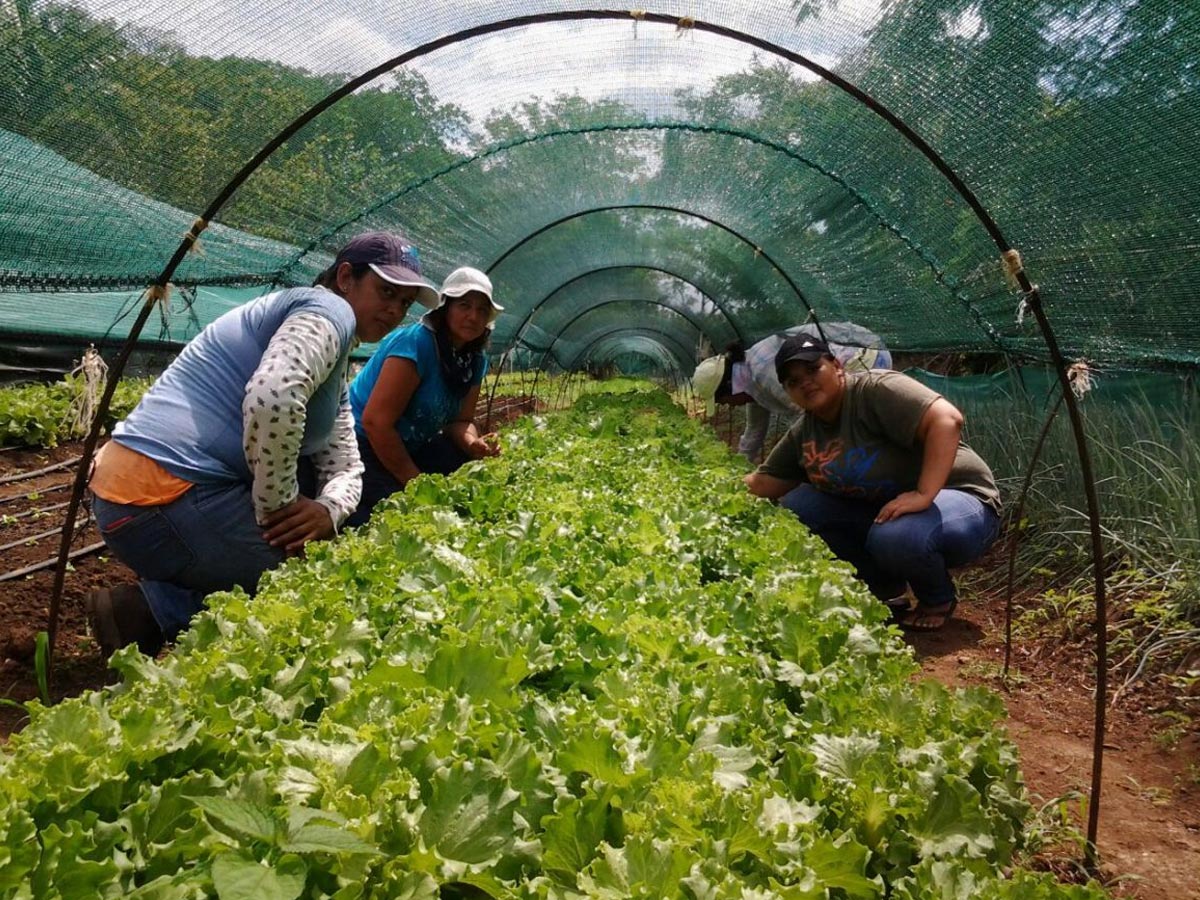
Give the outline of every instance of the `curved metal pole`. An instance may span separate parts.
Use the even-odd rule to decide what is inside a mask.
[[[680,352],[674,354],[677,360],[687,359],[687,348],[683,347],[675,336],[667,332],[641,325],[622,325],[605,332],[594,339],[572,358],[569,365],[563,368],[570,368],[576,365],[580,358],[589,353],[595,345],[602,341],[624,332],[629,332],[640,335],[654,335],[665,339],[675,345],[675,350]]]
[[[630,327],[622,326],[611,330],[590,342],[571,362],[572,367],[577,363],[579,357],[589,353],[599,343],[625,331],[632,331],[636,333],[645,332],[651,332],[669,339],[672,343],[677,343],[676,339],[669,334],[641,326]],[[536,392],[537,379],[543,369],[539,369],[535,371],[534,391]],[[564,366],[570,375],[578,371],[573,368],[568,368]],[[671,353],[670,349],[664,348],[664,352]],[[677,345],[676,350],[681,349],[681,345]],[[543,353],[543,362],[546,357]],[[680,357],[676,356],[677,362]]]
[[[372,206],[328,229],[311,242],[288,264],[277,273],[274,284],[280,283],[300,259],[334,235],[382,207],[407,194],[471,164],[521,146],[559,137],[610,131],[676,130],[733,137],[760,145],[793,159],[837,184],[874,217],[880,226],[895,236],[927,265],[935,281],[947,289],[972,317],[997,350],[1019,372],[1021,363],[1004,344],[1000,336],[971,301],[948,284],[940,263],[903,233],[876,209],[875,203],[840,176],[786,146],[747,131],[677,122],[649,124],[609,124],[554,130],[499,143],[471,157],[457,161],[388,195]]]
[[[650,303],[664,308],[688,321],[697,331],[701,335],[708,337],[704,329],[687,315],[663,303],[657,301],[611,300],[587,309],[579,313],[559,329],[554,338],[543,352],[538,368],[542,366],[555,345],[571,326],[584,317],[604,307],[624,303]]]
[[[1088,510],[1095,589],[1097,681],[1096,685],[1092,775],[1090,794],[1085,865],[1094,872],[1098,863],[1097,839],[1099,810],[1101,795],[1104,739],[1106,724],[1108,662],[1107,651],[1107,611],[1103,548],[1100,526],[1099,502],[1087,439],[1079,405],[1071,386],[1066,363],[1043,308],[1039,292],[1022,269],[1017,272],[1018,280],[1026,294],[1028,307],[1035,315],[1058,374],[1062,397],[1066,405],[1079,458]]]
[[[708,337],[703,328],[688,315],[660,301],[646,300],[613,300],[600,303],[581,312],[560,328],[542,354],[535,368],[534,383],[533,389],[535,393],[540,374],[545,364],[547,358],[551,353],[555,344],[570,327],[581,318],[604,307],[624,303],[646,303],[659,306],[685,318],[702,335]],[[488,403],[490,409],[492,399],[490,395]],[[493,384],[493,392],[498,381]]]
[[[514,332],[513,343],[519,342],[525,329],[530,325],[534,314],[557,294],[577,282],[603,272],[630,269],[653,271],[670,276],[690,286],[724,315],[739,340],[746,341],[748,336],[741,328],[737,321],[719,301],[688,278],[673,271],[661,267],[644,264],[626,264],[598,267],[581,273],[561,283],[530,307]]]
[[[500,265],[511,255],[531,240],[556,227],[572,220],[597,213],[634,209],[645,209],[668,212],[697,219],[723,230],[752,248],[756,256],[761,256],[784,280],[804,306],[823,340],[825,336],[817,313],[793,279],[765,250],[738,231],[719,221],[703,214],[668,205],[652,204],[617,204],[579,211],[566,215],[535,230],[503,252],[486,270],[489,274]]]
[[[657,272],[673,277],[690,286],[722,313],[739,340],[746,342],[746,336],[737,321],[716,298],[711,296],[688,278],[666,269],[647,265],[622,265],[620,266],[606,266],[586,271],[557,286],[529,309],[515,331],[497,367],[498,371],[502,369],[509,356],[521,341],[525,330],[531,323],[533,317],[539,309],[561,291],[574,283],[597,273],[625,269],[643,269]],[[497,376],[492,385],[487,404],[489,409],[493,403],[499,380]],[[535,373],[534,391],[536,391],[537,377]]]

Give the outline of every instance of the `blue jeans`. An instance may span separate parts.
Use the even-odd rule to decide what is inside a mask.
[[[399,482],[376,456],[367,438],[357,434],[359,451],[364,467],[362,495],[358,506],[345,522],[345,526],[358,526],[367,522],[374,507],[385,498],[404,489]],[[411,459],[420,472],[447,475],[454,472],[470,459],[446,434],[438,433],[427,442],[414,448],[407,448]]]
[[[257,524],[249,485],[242,483],[195,485],[172,503],[156,506],[139,506],[113,503],[92,494],[92,509],[103,539],[113,554],[138,575],[143,594],[166,640],[172,641],[204,607],[203,598],[210,593],[240,587],[253,595],[263,572],[283,562],[286,553],[268,544],[262,537],[263,528]],[[316,495],[316,478],[311,459],[303,456],[298,462],[297,479],[302,495]]]
[[[927,510],[898,517],[881,525],[873,522],[883,503],[824,493],[805,483],[784,496],[779,503],[796,514],[809,529],[826,541],[833,553],[856,567],[858,574],[875,596],[883,601],[900,595],[908,584],[921,605],[942,606],[957,598],[948,568],[961,566],[981,557],[995,539],[999,531],[1000,517],[975,496],[959,490],[942,489]]]

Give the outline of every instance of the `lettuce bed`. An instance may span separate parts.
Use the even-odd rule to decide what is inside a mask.
[[[270,898],[609,897],[763,898],[1092,897],[1100,893],[1021,872],[999,874],[1019,845],[1026,808],[1014,754],[995,724],[1003,708],[993,696],[910,681],[916,666],[863,588],[791,516],[743,491],[735,458],[658,393],[584,397],[567,415],[523,420],[507,433],[505,455],[446,478],[422,478],[378,512],[370,524],[269,575],[257,600],[236,592],[216,596],[176,651],[157,664],[128,649],[114,657],[123,685],[43,710],[0,756],[0,897]]]

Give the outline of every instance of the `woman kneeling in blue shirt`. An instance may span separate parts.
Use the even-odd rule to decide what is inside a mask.
[[[502,308],[492,298],[492,284],[484,273],[464,266],[450,274],[443,285],[438,306],[415,324],[394,331],[382,343],[350,386],[350,398],[364,470],[362,500],[346,524],[363,524],[378,501],[400,490],[421,472],[449,474],[468,461],[498,455],[500,450],[495,434],[479,435],[474,420],[480,385],[489,365],[484,351],[495,319]]]

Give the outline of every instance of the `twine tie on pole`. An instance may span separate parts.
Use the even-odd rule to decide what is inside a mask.
[[[1094,388],[1096,374],[1086,361],[1078,361],[1068,366],[1067,375],[1073,393],[1076,398],[1081,400]]]
[[[72,391],[72,395],[65,422],[67,432],[74,438],[80,438],[86,435],[89,427],[96,415],[99,399],[103,391],[108,368],[94,345],[89,345],[79,364],[70,372],[70,376],[81,376],[82,384]]]
[[[204,248],[200,241],[200,235],[208,227],[208,222],[202,216],[195,219],[190,228],[184,235],[184,241],[190,244],[187,252],[196,254],[201,256],[205,255]]]
[[[1004,269],[1006,280],[1011,286],[1016,287],[1019,283],[1019,276],[1024,270],[1023,263],[1020,252],[1016,248],[1005,251],[1002,255],[1002,262]]]

